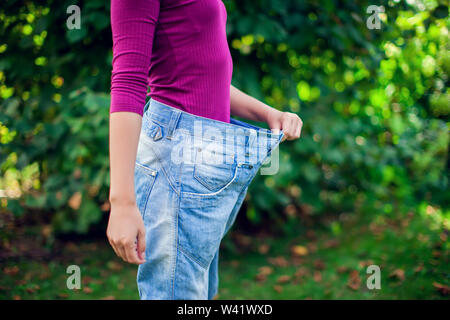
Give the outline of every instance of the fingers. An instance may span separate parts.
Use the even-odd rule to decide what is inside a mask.
[[[283,122],[282,125],[283,130],[285,134],[286,140],[292,140],[292,130],[291,119],[288,117],[286,117]]]
[[[135,242],[127,241],[124,245],[124,249],[126,257],[126,261],[129,263],[137,264],[141,264],[142,263],[140,258],[138,257],[137,248],[137,243]]]
[[[293,117],[287,117],[283,122],[283,129],[286,135],[286,139],[289,140],[294,140],[295,138],[295,129],[294,119],[291,118]]]
[[[282,125],[283,131],[287,140],[294,140],[299,138],[301,134],[302,124],[303,126],[302,120],[295,114],[290,113],[289,116],[284,119]]]
[[[273,134],[279,134],[280,133],[280,129],[278,128],[272,128],[271,131]]]
[[[275,127],[271,129],[271,131],[272,133],[277,135],[280,134],[280,130],[281,131],[279,127],[277,126],[275,126]],[[286,136],[284,132],[283,131],[283,136],[281,140],[282,143],[286,138]]]
[[[296,135],[296,122],[294,118],[292,117],[290,120],[290,140],[293,140],[299,138]]]
[[[299,116],[297,114],[289,112],[277,112],[275,118],[270,118],[268,123],[273,133],[279,133],[280,129],[284,132],[281,141],[298,139],[300,136],[303,123]]]
[[[299,138],[300,138],[301,134],[301,132],[303,124],[302,120],[298,117],[296,132],[296,137]]]
[[[112,239],[111,238],[110,243],[114,250],[117,256],[118,256],[124,261],[130,263],[137,264],[141,264],[145,262],[146,261],[138,256],[137,246],[137,242],[134,242],[130,240],[126,239],[116,240]]]
[[[297,138],[300,138],[301,134],[302,124],[301,124],[297,126],[296,135]]]
[[[145,263],[145,259],[144,255],[145,251],[145,227],[140,213],[137,207],[133,206],[132,208],[115,207],[122,210],[127,209],[131,209],[132,213],[121,214],[116,212],[111,214],[107,230],[107,236],[108,240],[118,257],[120,257],[123,261],[134,264],[140,264]]]
[[[141,228],[140,230],[139,228],[137,239],[137,253],[141,263],[144,263],[145,261],[145,252],[146,248],[145,235],[145,228]]]
[[[116,249],[117,254],[122,260],[127,261],[126,256],[125,249],[124,251],[123,241],[119,240],[112,240],[113,243]]]

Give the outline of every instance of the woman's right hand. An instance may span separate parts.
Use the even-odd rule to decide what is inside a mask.
[[[112,202],[110,216],[107,229],[107,236],[112,247],[117,255],[127,262],[135,264],[141,264],[145,262],[145,229],[143,220],[139,210],[136,204],[113,204]]]

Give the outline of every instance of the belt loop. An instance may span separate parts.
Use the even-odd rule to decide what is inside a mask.
[[[181,114],[181,111],[175,109],[173,110],[172,111],[170,121],[168,126],[167,139],[172,139],[173,132],[176,128],[178,124],[179,119]]]
[[[257,131],[253,129],[249,129],[250,133],[248,139],[249,139],[248,142],[249,150],[252,147],[256,139],[257,135]]]
[[[258,133],[257,131],[253,129],[249,129],[249,134],[247,137],[247,142],[245,146],[245,157],[246,161],[250,162],[250,158],[256,155],[254,154],[257,153],[257,145],[254,149],[253,146],[254,144],[257,139]]]

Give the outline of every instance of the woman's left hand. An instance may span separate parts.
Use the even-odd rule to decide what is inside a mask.
[[[301,119],[297,114],[288,112],[282,112],[273,108],[273,111],[269,113],[267,117],[267,121],[266,121],[269,126],[271,130],[276,132],[281,129],[284,134],[282,141],[286,140],[294,140],[299,138],[301,134],[301,131],[303,123]]]

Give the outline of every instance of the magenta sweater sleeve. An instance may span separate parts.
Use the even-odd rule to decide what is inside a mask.
[[[114,112],[125,111],[133,112],[142,115],[146,97],[148,81],[148,74],[150,66],[155,29],[157,23],[160,10],[160,0],[111,0],[111,23],[113,46],[113,53],[111,83],[111,100],[110,113]]]
[[[227,12],[222,0],[111,0],[111,20],[113,44],[113,53],[111,81],[111,98],[110,113],[122,111],[134,112],[143,115],[147,94],[147,88],[151,89],[148,95],[155,100],[193,114],[217,120],[228,122],[230,117],[230,89],[233,67],[231,55],[228,45],[226,31]]]

